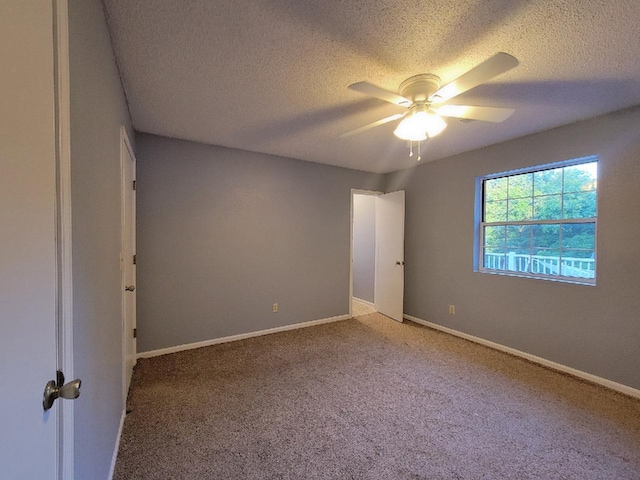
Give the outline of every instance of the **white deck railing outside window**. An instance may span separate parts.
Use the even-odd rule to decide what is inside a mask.
[[[586,278],[591,279],[595,278],[595,259],[583,258],[561,257],[538,255],[519,254],[514,252],[510,252],[506,254],[485,253],[484,258],[484,268],[490,270],[494,270],[549,275],[556,275],[565,277]]]

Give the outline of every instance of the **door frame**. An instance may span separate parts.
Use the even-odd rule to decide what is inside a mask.
[[[350,203],[350,260],[349,264],[350,270],[349,279],[349,310],[348,312],[350,317],[352,316],[353,280],[353,263],[354,253],[353,242],[354,204],[354,195],[361,195],[378,196],[384,193],[380,191],[366,190],[351,188]],[[377,264],[378,251],[376,246],[375,259],[375,263]],[[375,283],[374,285],[374,292],[375,290]],[[375,281],[375,275],[374,277],[374,283]]]
[[[125,185],[125,166],[127,161],[127,154],[133,159],[134,167],[134,180],[135,177],[137,161],[125,127],[121,125],[120,130],[120,160],[121,182],[121,284],[121,304],[122,326],[122,382],[123,400],[126,410],[126,404],[129,386],[127,380],[127,353],[126,349],[128,332],[126,326],[126,319],[125,262],[124,255],[126,238],[125,240],[126,206],[126,197],[128,189],[131,185]],[[136,226],[135,221],[132,227],[135,231]],[[134,349],[136,347],[134,342]]]
[[[56,214],[56,293],[57,297],[56,314],[58,369],[64,372],[67,379],[74,379],[73,322],[72,230],[71,165],[70,114],[70,74],[68,12],[68,0],[53,0],[54,48],[54,79],[56,146]],[[56,479],[74,479],[74,401],[58,401],[60,415],[57,435],[58,465]]]

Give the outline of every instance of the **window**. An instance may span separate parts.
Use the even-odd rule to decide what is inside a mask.
[[[482,214],[479,231],[479,270],[483,272],[508,274],[594,284],[596,268],[597,180],[597,157],[580,159],[487,176],[480,178]]]

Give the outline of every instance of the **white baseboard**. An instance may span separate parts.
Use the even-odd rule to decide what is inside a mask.
[[[416,323],[486,346],[530,361],[551,369],[574,376],[587,381],[600,385],[628,396],[640,399],[640,390],[600,377],[576,369],[524,352],[487,340],[427,321],[418,318],[404,313],[404,318]]]
[[[122,412],[121,418],[118,431],[115,445],[114,450],[112,455],[112,459],[108,479],[112,480],[115,472],[115,469],[120,442],[122,434],[123,427],[126,414],[126,405]]]
[[[375,308],[375,304],[366,300],[359,298],[354,296],[353,299],[359,302],[363,303],[367,305]]]
[[[282,326],[264,330],[224,337],[187,344],[180,345],[144,352],[137,353],[137,358],[149,358],[208,346],[236,341],[280,332],[303,328],[344,320],[351,318],[349,314],[337,316],[316,320],[301,323]]]

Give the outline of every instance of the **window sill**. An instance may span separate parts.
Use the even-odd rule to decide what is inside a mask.
[[[476,269],[475,272],[477,273],[513,277],[517,277],[538,280],[548,281],[580,285],[595,287],[596,285],[595,279],[591,281],[584,279],[576,279],[565,277],[560,277],[540,276],[522,273],[506,271],[489,270],[481,269]]]

